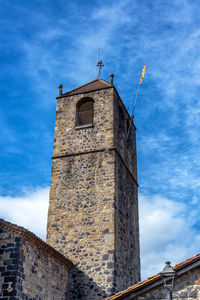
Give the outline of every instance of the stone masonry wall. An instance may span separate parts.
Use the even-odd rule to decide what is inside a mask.
[[[57,261],[46,253],[14,234],[8,231],[0,230],[0,285],[1,286],[0,293],[0,300],[52,300],[65,300],[67,296],[68,272],[66,266]]]
[[[129,128],[130,122],[130,117],[118,95],[115,90],[114,95],[114,144],[124,163],[128,168],[134,179],[136,183],[137,181],[137,166],[136,143],[136,129],[133,123],[130,127],[129,136],[128,140],[127,137],[128,132]],[[120,111],[121,109],[121,113],[120,115]],[[131,176],[129,175],[127,174],[127,176]],[[122,119],[123,116],[123,121]]]
[[[20,265],[18,268],[19,253],[20,243],[20,239],[12,234],[13,233],[6,232],[0,229],[0,299],[3,300],[7,300],[11,298],[9,297],[15,297],[17,293],[16,284],[17,279],[21,277],[21,269]]]
[[[125,289],[139,281],[140,281],[140,262],[139,239],[138,205],[138,201],[137,186],[132,178],[123,161],[120,156],[116,152],[116,176],[115,199],[115,237],[116,265],[115,269],[117,274],[116,279],[117,292]]]
[[[55,132],[54,145],[53,156],[61,155],[66,154],[72,154],[87,151],[104,149],[105,148],[110,148],[114,146],[113,135],[113,88],[108,88],[110,89],[106,89],[88,93],[86,95],[82,94],[58,99],[57,102],[56,117]],[[94,127],[90,128],[82,129],[75,129],[76,117],[76,103],[85,96],[90,97],[94,100],[94,117],[93,119]]]
[[[115,232],[116,270],[117,274],[116,279],[117,291],[123,290],[132,285],[140,280],[140,262],[139,239],[138,201],[137,170],[136,143],[136,130],[134,124],[131,125],[128,140],[127,138],[130,122],[130,118],[124,106],[116,92],[114,94],[114,125],[116,155],[115,162],[116,160],[115,181],[115,226],[116,234]]]
[[[101,299],[118,291],[123,288],[127,287],[128,282],[134,283],[139,277],[139,252],[137,202],[137,177],[135,139],[135,131],[131,128],[132,145],[132,152],[126,149],[127,145],[118,133],[119,127],[118,107],[120,102],[113,88],[105,89],[58,99],[57,105],[54,146],[48,223],[47,242],[72,260],[77,263],[77,268],[73,270],[70,276],[70,299]],[[91,97],[94,101],[94,112],[93,127],[77,129],[75,128],[76,114],[76,105],[84,96]],[[128,214],[128,219],[124,221],[120,214],[124,214],[126,219],[127,211],[133,203],[133,208]],[[125,230],[125,225],[137,227]],[[118,152],[122,156],[122,161],[118,158]],[[127,283],[122,278],[124,272]],[[128,249],[122,243],[128,243]],[[123,172],[122,179],[120,179],[120,172]],[[131,165],[128,171],[127,164]]]
[[[71,299],[82,299],[79,297],[90,299],[100,299],[113,292],[114,228],[114,184],[115,165],[113,117],[113,88],[112,88],[87,93],[86,96],[94,99],[94,110],[93,127],[77,129],[75,127],[77,102],[85,96],[84,94],[67,97],[58,99],[56,117],[54,148],[53,156],[58,158],[53,159],[52,168],[52,174],[48,223],[47,242],[77,263],[77,268],[73,272],[73,289],[71,289]],[[62,155],[66,155],[66,157],[58,157]]]
[[[173,293],[173,299],[176,300],[194,300],[200,299],[200,268],[199,267],[189,271],[183,275],[182,275],[177,278],[176,277],[175,285]],[[128,299],[137,300],[167,300],[168,296],[166,290],[163,289],[163,285],[148,291],[149,292],[143,293],[139,296],[135,297],[126,296],[128,297],[123,298],[124,300]]]
[[[78,296],[87,294],[88,299],[94,299],[94,295],[99,296],[99,299],[106,295],[105,291],[109,292],[109,288],[113,285],[110,279],[113,269],[114,231],[114,216],[113,209],[114,187],[114,151],[105,151],[97,153],[90,153],[76,156],[72,156],[53,160],[49,218],[48,237],[48,242],[63,254],[67,254],[70,259],[77,263],[78,271],[74,270],[73,274],[74,286],[71,299],[78,299]],[[85,288],[81,291],[82,286]]]

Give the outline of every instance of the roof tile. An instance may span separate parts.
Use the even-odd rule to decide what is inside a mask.
[[[72,90],[62,95],[65,96],[70,96],[78,94],[86,93],[92,91],[108,88],[113,86],[112,85],[106,81],[102,79],[98,78],[98,79],[92,81],[88,83],[78,87],[78,88]]]
[[[133,285],[122,291],[108,298],[105,299],[107,300],[111,300],[120,299],[120,298],[129,294],[131,293],[129,292],[135,292],[135,291],[148,285],[159,279],[161,279],[161,274],[159,273],[143,281],[138,282],[138,283]],[[188,266],[198,260],[200,260],[200,254],[198,254],[188,259],[175,265],[173,268],[176,271],[178,271],[183,268]]]

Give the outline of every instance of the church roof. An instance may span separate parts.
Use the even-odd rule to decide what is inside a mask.
[[[98,78],[90,82],[80,86],[79,87],[68,92],[63,94],[62,96],[70,96],[78,94],[86,93],[89,92],[103,89],[112,87],[112,85],[106,81],[102,79]]]
[[[162,279],[161,273],[159,273],[143,281],[141,281],[134,285],[108,298],[105,299],[108,300],[117,300],[122,299],[130,295],[133,297],[134,296],[140,295],[145,291],[161,284],[163,284]],[[176,264],[173,268],[174,271],[176,271],[176,275],[178,276],[200,265],[200,254],[198,254],[180,263]]]
[[[66,266],[69,270],[74,267],[74,265],[72,261],[67,258],[48,244],[34,234],[30,231],[26,229],[25,228],[9,222],[2,219],[0,219],[0,227],[3,231],[4,230],[8,231],[29,242],[30,244],[35,246],[50,255],[57,259],[59,261]]]

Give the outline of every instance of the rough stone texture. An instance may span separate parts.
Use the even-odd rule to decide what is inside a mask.
[[[115,157],[116,166],[115,173],[115,244],[116,256],[115,269],[117,276],[115,276],[117,289],[118,291],[123,290],[132,285],[140,280],[140,262],[139,239],[138,201],[137,172],[136,145],[136,137],[135,128],[133,124],[130,128],[129,138],[127,142],[127,134],[129,129],[130,121],[129,116],[117,94],[115,91],[114,96],[115,124],[114,128],[115,132],[115,148],[116,146]],[[122,123],[119,118],[120,114],[119,112],[120,108],[123,113],[123,127],[118,125]]]
[[[176,278],[175,283],[173,294],[173,299],[180,300],[189,300],[200,299],[200,267],[195,267],[197,268],[194,268],[190,271],[185,272],[184,274],[180,275]],[[137,291],[137,295],[132,295],[130,294],[126,296],[120,297],[116,297],[116,299],[130,300],[168,300],[168,294],[166,290],[164,289],[163,284],[163,283],[151,289],[149,285],[148,291],[145,291],[148,288],[145,286],[143,291],[142,287],[140,291]]]
[[[137,191],[137,187],[135,183],[131,177],[126,173],[130,172],[127,170],[118,154],[116,154],[116,183],[115,206],[115,213],[116,227],[115,231],[116,259],[116,265],[115,267],[117,274],[116,278],[117,282],[118,291],[123,290],[132,285],[140,280],[140,262],[139,243],[137,242],[139,239],[138,210]]]
[[[77,267],[71,274],[71,290],[70,299],[101,299],[122,289],[127,288],[129,284],[133,284],[140,279],[139,246],[138,216],[137,205],[137,178],[135,136],[135,127],[131,131],[132,143],[131,147],[127,145],[125,137],[126,133],[121,131],[119,124],[119,106],[121,106],[124,114],[124,125],[127,129],[128,115],[114,88],[88,92],[86,96],[94,99],[94,112],[93,127],[77,129],[75,127],[77,102],[86,95],[82,94],[68,97],[59,98],[57,105],[54,145],[50,199],[48,219],[47,242],[59,251],[77,263]]]
[[[93,98],[94,102],[94,127],[90,128],[80,129],[75,129],[76,117],[76,105],[79,100],[83,98],[83,94],[58,99],[57,104],[56,115],[55,134],[53,156],[61,155],[66,154],[73,154],[86,151],[97,150],[112,147],[114,146],[113,135],[113,89],[111,88],[109,89],[101,90],[94,92],[87,93],[86,96]]]
[[[200,269],[199,267],[195,269],[192,269],[192,271],[189,271],[183,275],[179,276],[176,280],[175,282],[175,286],[173,294],[173,299],[180,300],[187,300],[200,299]],[[159,286],[158,288],[153,289],[147,293],[143,293],[145,294],[132,299],[142,300],[153,299],[157,300],[160,299],[164,300],[168,299],[167,294],[165,290],[163,290],[163,286]],[[126,298],[129,299],[131,298]]]
[[[31,244],[20,237],[6,230],[0,230],[0,298],[2,300],[57,300],[66,300],[67,294],[68,271],[65,265],[57,261],[51,256]]]
[[[136,129],[133,123],[130,125],[130,118],[121,100],[115,90],[114,91],[114,141],[115,147],[118,152],[122,158],[124,164],[129,172],[129,174],[127,174],[127,178],[131,176],[134,180],[136,184],[137,180],[137,167],[136,144]],[[123,123],[120,117],[120,111],[121,109],[121,115],[123,112]],[[127,138],[128,130],[130,130],[129,132],[129,137],[127,141]]]

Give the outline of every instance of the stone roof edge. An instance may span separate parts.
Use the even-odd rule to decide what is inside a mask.
[[[73,262],[67,258],[55,249],[45,242],[40,238],[30,231],[21,226],[19,226],[10,222],[0,219],[0,228],[3,229],[7,230],[29,242],[30,244],[35,246],[55,258],[60,262],[66,266],[69,270],[73,268],[75,266]]]
[[[77,90],[83,87],[87,86],[92,83],[96,81],[100,81],[107,85],[107,87],[112,87],[112,85],[108,82],[103,79],[99,78],[96,79],[91,81],[76,88],[71,90],[66,93],[65,93],[61,95],[65,97],[68,96],[72,96],[76,94],[70,95],[68,95],[68,94]],[[59,98],[63,98],[61,97],[56,97]],[[101,87],[100,89],[102,89]],[[78,92],[77,94],[79,94]]]
[[[143,281],[141,281],[134,285],[114,295],[107,298],[105,299],[108,300],[122,299],[125,297],[132,294],[132,296],[136,296],[147,290],[151,289],[156,286],[162,284],[162,278],[161,273],[159,273]],[[173,268],[176,272],[178,277],[179,276],[185,273],[190,270],[195,268],[200,265],[200,254],[198,254],[180,263],[176,264]]]
[[[62,94],[62,96],[55,97],[57,98],[55,99],[60,99],[68,97],[72,97],[80,94],[86,94],[100,90],[108,89],[110,88],[114,88],[114,86],[106,86],[108,87],[98,88],[94,89],[90,91],[86,91],[81,93],[79,92],[73,94],[69,94],[69,96],[66,92],[66,94]]]

